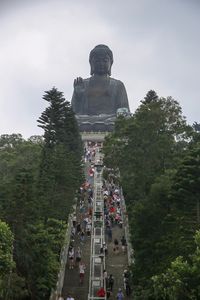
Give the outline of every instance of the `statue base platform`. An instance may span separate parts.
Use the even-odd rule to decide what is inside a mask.
[[[111,132],[114,130],[114,126],[116,118],[116,115],[108,115],[102,114],[104,115],[76,115],[77,120],[79,127],[80,132]]]
[[[85,142],[91,141],[96,143],[100,142],[101,144],[104,140],[106,138],[104,137],[110,133],[108,132],[81,132],[82,141]]]

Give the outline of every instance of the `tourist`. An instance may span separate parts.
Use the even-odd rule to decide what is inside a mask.
[[[76,227],[77,234],[80,235],[81,231],[81,225],[79,221]]]
[[[104,241],[103,244],[103,251],[106,257],[108,254],[108,248],[106,243]]]
[[[126,294],[128,297],[131,293],[131,287],[130,286],[128,277],[124,277],[124,288],[126,292]]]
[[[69,293],[66,299],[67,300],[75,300]]]
[[[84,212],[84,201],[82,200],[80,200],[80,213],[83,214]]]
[[[117,213],[116,212],[115,219],[115,223],[116,225],[120,223],[119,222],[121,218],[121,216]]]
[[[115,299],[119,300],[123,300],[124,298],[123,292],[122,291],[120,287],[117,294],[117,298]]]
[[[74,227],[72,227],[71,230],[71,238],[74,242],[76,232],[76,228]]]
[[[112,274],[111,273],[108,279],[108,286],[112,293],[113,290],[114,280],[114,278]]]
[[[72,219],[73,227],[76,227],[76,223],[77,219],[75,214],[74,214]]]
[[[122,228],[123,227],[123,223],[122,218],[120,218],[119,223],[119,227]]]
[[[88,209],[88,214],[90,218],[92,218],[93,210],[92,206],[91,208],[90,206]]]
[[[81,245],[82,244],[84,243],[85,235],[84,231],[82,230],[80,234]]]
[[[114,253],[117,253],[115,254],[119,253],[119,243],[117,239],[114,239],[114,248],[113,249]]]
[[[112,294],[111,290],[108,288],[106,292],[107,299],[109,299]]]
[[[83,284],[85,272],[86,267],[84,263],[82,262],[80,262],[79,266],[79,270],[80,284]]]
[[[106,293],[103,287],[101,287],[97,292],[97,296],[100,297],[105,297]]]
[[[92,224],[88,222],[86,226],[86,232],[88,237],[90,237],[91,234]]]
[[[130,272],[128,270],[124,270],[123,275],[124,278],[129,278],[130,276]]]
[[[81,260],[82,252],[79,246],[76,251],[76,262],[77,266],[78,266]]]
[[[68,258],[69,256],[69,269],[73,269],[74,267],[74,248],[75,247],[71,246],[69,248]]]
[[[89,221],[89,218],[87,217],[85,217],[83,221],[83,227],[85,231],[87,225]]]
[[[121,240],[122,248],[122,252],[125,253],[127,244],[126,240],[124,236],[123,235]]]
[[[108,287],[108,274],[106,270],[104,270],[103,273],[103,278],[105,282],[106,288]]]
[[[101,245],[100,251],[100,255],[99,256],[101,259],[101,263],[103,263],[104,255],[103,245],[102,247]]]

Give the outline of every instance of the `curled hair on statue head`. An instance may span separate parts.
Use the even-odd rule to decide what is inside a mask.
[[[98,45],[93,49],[91,51],[89,56],[89,60],[91,68],[90,74],[93,75],[94,73],[94,67],[92,61],[92,60],[94,57],[99,55],[99,53],[106,55],[108,55],[110,59],[111,65],[109,71],[108,69],[108,74],[110,77],[111,73],[111,67],[113,63],[113,54],[109,47],[105,45],[101,44],[99,45]]]

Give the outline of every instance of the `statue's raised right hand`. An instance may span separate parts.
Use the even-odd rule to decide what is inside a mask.
[[[74,89],[75,93],[80,94],[84,92],[85,90],[84,82],[82,78],[81,77],[77,77],[74,81]]]

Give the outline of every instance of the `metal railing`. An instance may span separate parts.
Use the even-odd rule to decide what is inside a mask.
[[[49,299],[52,300],[57,300],[59,296],[62,292],[65,274],[65,270],[67,261],[69,248],[71,236],[72,222],[72,217],[75,211],[76,207],[74,204],[72,213],[68,216],[68,222],[64,240],[64,242],[60,255],[60,268],[59,270],[57,283],[55,289],[52,289],[51,294]]]
[[[88,300],[106,299],[106,295],[103,297],[97,297],[97,291],[102,287],[106,288],[105,284],[105,280],[103,276],[103,272],[105,268],[105,253],[101,253],[100,251],[105,241],[104,217],[104,202],[102,194],[102,169],[100,165],[95,165],[94,182],[94,192],[93,213],[92,222],[91,245],[90,269],[89,289]],[[98,152],[96,155],[96,162],[100,162],[100,155]]]
[[[105,240],[104,215],[104,201],[102,193],[102,178],[103,168],[99,164],[101,154],[97,151],[95,159],[94,186],[94,192],[93,213],[92,222],[91,241],[90,264],[90,270],[89,287],[88,300],[106,300],[108,297],[97,297],[97,290],[102,286],[106,291],[106,283],[103,274],[104,269],[105,271],[105,253],[100,253],[100,249],[101,249]],[[67,260],[71,234],[72,222],[72,217],[76,209],[75,204],[73,207],[73,211],[68,217],[68,224],[65,236],[64,244],[60,256],[60,268],[57,282],[56,287],[51,293],[50,300],[58,300],[58,295],[62,293],[63,283],[64,283],[65,271]],[[127,243],[128,266],[135,262],[133,256],[134,252],[130,241],[130,237],[128,217],[125,201],[122,188],[120,188],[120,193],[122,209],[122,219],[125,232],[125,236]]]
[[[123,213],[122,214],[122,219],[125,233],[125,237],[127,244],[127,248],[128,264],[129,266],[134,263],[134,251],[132,247],[131,240],[130,236],[131,237],[129,229],[129,227],[128,212],[127,214],[125,199],[124,199],[122,187],[120,189],[120,194],[122,209]]]

